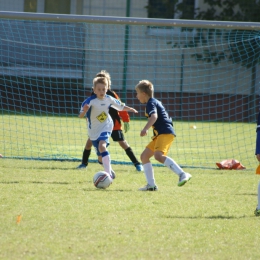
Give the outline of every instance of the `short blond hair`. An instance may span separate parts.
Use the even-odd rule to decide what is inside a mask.
[[[110,89],[112,82],[111,81],[111,77],[109,73],[105,70],[102,70],[96,74],[96,77],[103,77],[107,78],[108,82],[108,88]]]
[[[136,85],[135,89],[137,90],[137,89],[141,92],[142,92],[146,93],[149,97],[153,97],[154,95],[154,87],[152,83],[148,80],[142,80]]]
[[[109,84],[108,79],[105,77],[95,77],[93,80],[93,87],[94,89],[96,85],[100,83],[101,84],[103,84],[107,86],[108,88]]]

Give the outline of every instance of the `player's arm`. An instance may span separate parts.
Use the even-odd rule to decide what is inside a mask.
[[[124,106],[123,110],[122,111],[132,112],[137,113],[139,112],[133,108],[128,106]]]
[[[138,111],[131,107],[127,106],[119,100],[116,99],[110,96],[109,96],[111,100],[111,106],[114,108],[119,111],[124,111],[138,113]]]
[[[147,135],[149,129],[156,121],[158,117],[158,114],[157,113],[153,113],[148,119],[148,121],[144,128],[141,130],[140,135],[140,136],[144,136]]]
[[[81,108],[80,112],[78,116],[79,118],[83,118],[89,109],[90,106],[87,104],[86,104]]]
[[[119,111],[124,111],[138,113],[138,111],[131,107],[125,105],[125,104],[118,100],[110,96],[111,102],[112,100],[111,107],[112,107]]]

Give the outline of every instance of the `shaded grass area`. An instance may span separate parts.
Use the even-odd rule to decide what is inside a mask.
[[[155,176],[159,192],[141,192],[137,189],[146,183],[143,173],[137,172],[133,166],[127,165],[112,165],[118,176],[112,185],[106,190],[99,190],[94,187],[92,180],[94,173],[101,169],[99,164],[90,163],[87,170],[76,170],[77,162],[65,162],[0,159],[0,242],[1,246],[0,259],[258,259],[260,254],[259,244],[260,240],[258,232],[260,225],[260,219],[252,215],[257,202],[256,196],[258,177],[251,171],[227,171],[204,169],[187,169],[193,176],[192,180],[183,187],[177,187],[178,178],[165,167],[155,167]],[[20,222],[16,223],[18,214],[22,216]]]

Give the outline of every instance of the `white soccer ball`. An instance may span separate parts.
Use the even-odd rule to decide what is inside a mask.
[[[104,171],[100,171],[96,173],[95,174],[93,178],[93,183],[95,187],[101,189],[105,189],[109,187],[112,183],[112,179],[108,173]]]

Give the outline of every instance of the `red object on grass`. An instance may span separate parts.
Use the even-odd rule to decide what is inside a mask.
[[[228,160],[224,160],[218,163],[215,164],[221,169],[228,170],[241,170],[246,169],[238,160],[232,159],[226,159]]]

